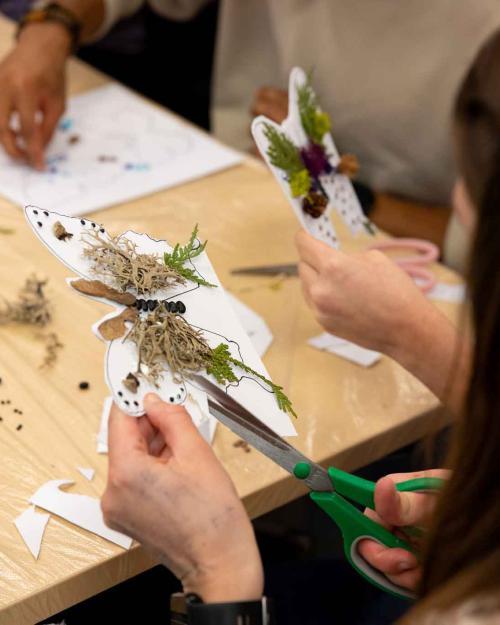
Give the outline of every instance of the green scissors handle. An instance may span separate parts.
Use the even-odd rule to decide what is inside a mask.
[[[371,509],[375,508],[374,501],[375,483],[355,476],[335,468],[329,468],[328,473],[336,492],[311,492],[310,496],[315,503],[327,513],[340,529],[343,537],[345,556],[356,571],[374,585],[398,597],[413,598],[413,593],[393,583],[382,573],[374,568],[359,555],[358,544],[364,538],[372,539],[389,548],[400,548],[415,553],[415,547],[406,541],[398,537],[378,523],[369,518],[347,500],[349,499]],[[396,489],[400,492],[437,492],[443,487],[444,480],[430,477],[413,479],[396,484]]]

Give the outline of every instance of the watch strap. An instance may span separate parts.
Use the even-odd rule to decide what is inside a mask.
[[[204,603],[198,596],[192,595],[184,596],[184,601],[180,602],[179,595],[173,595],[171,602],[171,623],[177,625],[271,625],[270,603],[266,596],[257,601],[234,602],[222,603]]]

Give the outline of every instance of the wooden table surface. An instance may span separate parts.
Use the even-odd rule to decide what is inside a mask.
[[[105,485],[107,458],[96,453],[96,437],[103,398],[108,394],[103,377],[104,345],[91,334],[90,327],[109,307],[76,296],[67,288],[64,278],[72,274],[34,239],[19,209],[0,197],[0,226],[15,230],[11,235],[0,235],[0,295],[11,298],[30,273],[49,278],[48,293],[53,303],[54,321],[45,331],[56,331],[64,346],[53,369],[39,370],[44,348],[33,327],[0,326],[0,400],[11,400],[11,404],[0,404],[0,496],[0,625],[34,623],[130,577],[154,564],[138,545],[127,551],[53,516],[46,530],[39,559],[35,562],[13,525],[13,519],[27,507],[27,500],[39,486],[49,479],[70,478],[77,482],[71,491],[99,497]],[[199,223],[202,238],[209,238],[208,253],[224,285],[267,320],[275,340],[264,359],[273,379],[284,386],[298,413],[298,438],[292,442],[314,460],[353,470],[423,436],[435,418],[436,398],[417,381],[387,357],[368,370],[308,347],[305,340],[321,332],[304,303],[297,278],[278,283],[273,279],[233,277],[228,271],[235,266],[295,261],[293,237],[298,225],[278,186],[263,165],[249,158],[242,166],[93,214],[115,234],[130,228],[172,241],[185,241],[195,223]],[[255,451],[248,454],[232,445],[236,437],[220,426],[213,447],[231,475],[251,517],[256,517],[304,493],[302,485]],[[69,68],[69,92],[76,93],[105,83],[107,79],[81,63],[72,61]],[[0,20],[0,56],[10,47],[11,25]],[[96,468],[96,477],[90,483],[75,470],[79,466]],[[455,282],[459,279],[443,266],[434,268],[442,281]],[[457,307],[442,303],[441,308],[453,318]],[[89,391],[80,391],[77,384],[84,379],[90,382]],[[364,238],[345,247],[367,244]]]

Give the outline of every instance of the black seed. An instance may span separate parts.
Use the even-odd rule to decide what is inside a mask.
[[[37,225],[40,227],[42,227],[42,223],[41,222],[37,222]]]
[[[173,313],[177,313],[178,311],[177,303],[175,302],[170,302],[170,312]]]
[[[104,228],[100,228],[100,232],[103,233],[105,232],[105,229]]]
[[[33,210],[33,213],[36,215],[38,215],[38,211],[37,210]]]
[[[4,421],[3,420],[2,416],[1,418],[0,416],[0,422]]]
[[[84,221],[86,220],[82,219],[80,221],[81,225],[82,225],[84,226],[86,222]]]
[[[96,224],[92,222],[91,225],[94,229],[96,226]]]
[[[170,397],[169,400],[172,404],[174,401],[174,397]]]
[[[183,392],[184,392],[184,387],[180,387],[180,391]]]
[[[23,424],[19,424],[16,428],[17,431],[21,430],[23,426],[21,425]]]
[[[130,404],[131,403],[127,400],[124,400],[124,402],[128,407]]]
[[[122,397],[123,396],[123,392],[122,391],[118,391],[118,393],[117,393],[119,397]]]
[[[49,216],[49,212],[48,211],[44,211],[44,214],[47,218]]]
[[[5,404],[10,405],[11,404],[11,400],[7,400],[6,399]]]
[[[148,299],[147,304],[149,311],[152,311],[157,307],[158,303],[156,300],[149,300]]]
[[[142,300],[140,299],[136,299],[135,305],[138,310],[141,310],[142,306]]]
[[[138,407],[139,405],[140,404],[136,401],[132,402],[134,403],[134,405]]]
[[[177,312],[181,313],[179,314],[183,314],[186,312],[186,308],[185,304],[181,301],[178,301],[177,304]]]
[[[179,394],[178,393],[176,397],[179,401],[181,399],[181,395]]]
[[[79,386],[80,390],[87,390],[89,387],[89,382],[85,381],[83,381],[79,383]]]

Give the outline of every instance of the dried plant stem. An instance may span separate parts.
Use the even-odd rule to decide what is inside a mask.
[[[89,232],[84,241],[85,245],[84,256],[91,261],[93,272],[97,275],[108,278],[114,286],[122,291],[132,288],[143,294],[185,283],[185,279],[176,271],[166,266],[160,257],[154,254],[145,254],[137,252],[136,245],[131,241],[123,236],[115,237],[101,236],[99,232]]]

